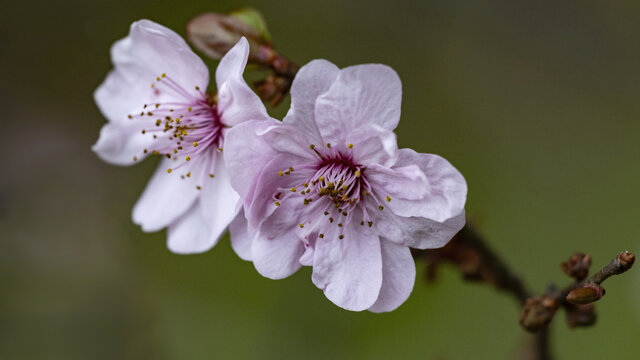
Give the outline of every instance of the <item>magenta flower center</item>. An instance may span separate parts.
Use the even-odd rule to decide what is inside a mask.
[[[376,190],[367,179],[366,168],[354,160],[352,150],[353,145],[349,144],[346,151],[333,151],[329,145],[322,153],[312,144],[309,148],[318,155],[318,161],[313,163],[300,166],[296,169],[292,167],[279,172],[279,176],[291,176],[295,185],[287,189],[281,188],[274,195],[276,206],[280,206],[284,201],[300,201],[305,207],[301,214],[300,228],[305,229],[307,233],[314,231],[319,231],[319,238],[324,237],[323,230],[328,226],[334,225],[339,228],[340,238],[344,237],[343,232],[344,226],[352,221],[355,215],[363,227],[366,223],[370,228],[373,224],[373,216],[369,213],[373,209],[384,210]],[[311,175],[297,176],[296,171]],[[386,201],[392,200],[387,196]]]
[[[148,153],[159,154],[177,161],[177,165],[166,170],[170,173],[188,164],[199,164],[209,171],[204,171],[212,178],[216,160],[215,151],[222,151],[223,136],[222,132],[224,125],[221,120],[216,103],[203,91],[195,85],[195,93],[189,91],[165,74],[161,74],[151,86],[154,90],[154,94],[160,99],[166,98],[172,100],[158,102],[144,105],[143,110],[139,114],[127,116],[132,120],[146,119],[145,124],[150,124],[141,130],[142,135],[153,137],[152,145],[144,151],[144,155]],[[185,172],[182,176],[191,177],[191,172]],[[213,156],[204,156],[213,153]]]

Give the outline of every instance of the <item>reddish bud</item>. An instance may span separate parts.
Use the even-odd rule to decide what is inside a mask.
[[[519,323],[527,330],[533,332],[539,331],[551,321],[558,307],[557,301],[553,298],[545,296],[544,296],[527,299],[520,316]]]
[[[576,279],[578,281],[582,281],[587,277],[591,263],[591,256],[587,254],[576,252],[565,262],[561,263],[561,267],[564,272],[571,277]]]
[[[566,298],[567,301],[573,304],[589,304],[598,300],[604,296],[605,292],[604,288],[598,284],[589,284],[583,287],[574,289],[570,291]]]

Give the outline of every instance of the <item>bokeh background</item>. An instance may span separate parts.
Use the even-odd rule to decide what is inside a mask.
[[[131,21],[147,17],[183,34],[188,20],[204,11],[226,12],[248,4],[264,12],[278,49],[302,65],[313,58],[326,58],[341,66],[378,61],[392,66],[404,81],[403,118],[397,131],[400,146],[443,155],[462,171],[469,184],[468,211],[497,250],[539,292],[550,282],[569,283],[557,265],[576,250],[593,254],[595,268],[604,265],[620,250],[640,251],[640,2],[636,1],[411,1],[230,1],[36,0],[6,2],[0,15],[0,102],[2,113],[0,200],[0,359],[410,359],[514,359],[528,338],[517,323],[519,309],[511,299],[485,286],[465,284],[455,269],[445,268],[436,284],[426,284],[422,262],[413,294],[403,306],[389,314],[352,313],[333,306],[311,282],[309,267],[282,281],[261,278],[249,263],[236,258],[226,236],[212,252],[191,256],[174,255],[165,248],[165,233],[145,234],[130,222],[130,211],[156,164],[156,158],[126,169],[103,164],[90,150],[104,121],[91,96],[110,68],[109,46],[126,35]],[[598,305],[598,324],[591,329],[569,330],[560,313],[552,325],[553,349],[559,359],[640,359],[640,268],[629,273],[606,282],[607,294]],[[284,106],[270,110],[275,117],[287,111]]]

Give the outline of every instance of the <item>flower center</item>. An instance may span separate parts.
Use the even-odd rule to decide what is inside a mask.
[[[150,153],[162,155],[169,159],[176,161],[176,165],[166,170],[169,173],[186,166],[183,178],[190,178],[192,172],[188,170],[197,164],[207,170],[203,173],[213,179],[216,157],[216,151],[222,151],[223,136],[222,132],[224,125],[221,121],[216,102],[196,85],[195,93],[187,90],[164,73],[151,85],[155,96],[171,100],[148,104],[144,104],[142,111],[138,114],[127,116],[132,120],[141,121],[141,135],[150,136],[154,139],[150,147],[143,150],[144,154]],[[132,159],[137,162],[137,156]]]
[[[279,189],[274,195],[276,206],[280,206],[284,201],[301,201],[308,208],[300,214],[304,221],[298,226],[305,229],[307,233],[318,230],[320,239],[324,237],[322,230],[329,224],[335,224],[339,229],[339,239],[344,238],[343,231],[344,226],[352,221],[354,214],[358,214],[362,226],[367,224],[370,228],[373,224],[373,218],[369,211],[376,206],[379,211],[384,209],[371,183],[367,180],[365,167],[353,159],[353,144],[348,144],[344,151],[334,151],[328,143],[321,153],[313,144],[309,147],[318,156],[319,160],[312,164],[299,166],[297,170],[302,170],[307,174],[311,173],[311,176],[296,176],[294,167],[278,172],[280,176],[291,176],[298,185],[285,189]],[[390,197],[386,195],[386,200],[391,201]]]

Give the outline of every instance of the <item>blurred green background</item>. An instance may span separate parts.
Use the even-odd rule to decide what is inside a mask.
[[[595,268],[604,265],[620,250],[640,251],[640,2],[636,1],[384,1],[110,1],[37,1],[5,3],[1,14],[0,101],[2,108],[2,168],[0,180],[0,359],[382,359],[397,358],[450,359],[514,359],[528,338],[517,323],[519,309],[511,299],[485,286],[465,284],[454,269],[446,268],[436,284],[426,284],[421,262],[414,292],[404,306],[389,314],[353,313],[334,306],[311,284],[309,267],[280,282],[263,278],[232,252],[226,236],[212,252],[193,256],[172,255],[165,247],[165,233],[145,234],[130,222],[130,210],[155,167],[156,158],[127,169],[104,164],[90,150],[104,121],[91,96],[110,68],[109,46],[126,35],[131,21],[146,17],[183,33],[189,19],[204,11],[226,12],[248,4],[263,11],[279,50],[302,65],[313,58],[326,58],[341,66],[371,62],[387,63],[399,73],[404,86],[403,117],[397,132],[400,146],[443,155],[464,173],[469,185],[468,214],[481,220],[481,230],[500,254],[539,292],[550,282],[569,283],[557,266],[576,250],[593,254]],[[552,325],[553,349],[560,359],[640,359],[640,269],[607,281],[607,296],[597,305],[598,323],[591,329],[569,330],[560,313]],[[271,112],[281,117],[285,106]]]

